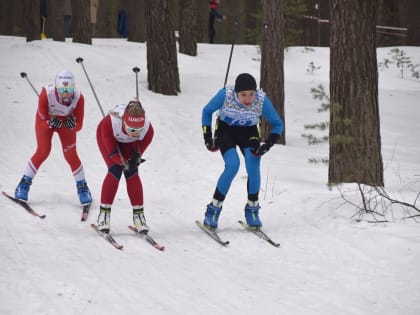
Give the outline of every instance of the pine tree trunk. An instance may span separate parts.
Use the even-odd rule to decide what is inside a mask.
[[[147,52],[148,84],[149,90],[167,95],[177,95],[180,90],[180,85],[177,58],[177,53],[175,37],[175,31],[173,27],[171,13],[172,11],[171,0],[148,0],[146,3],[146,30]]]
[[[262,36],[261,59],[261,80],[260,84],[272,102],[283,121],[285,121],[284,104],[284,21],[283,0],[277,1],[263,1]],[[262,128],[263,141],[267,138],[271,128],[266,121],[263,121]],[[280,144],[285,144],[285,129],[279,141]]]
[[[400,16],[404,18],[400,22],[400,26],[408,28],[407,35],[407,45],[416,46],[420,46],[420,0],[399,0],[400,10]]]
[[[378,78],[375,41],[376,37],[377,5],[377,0],[366,0],[362,1],[352,0],[331,0],[330,7],[331,24],[330,29],[330,129],[329,137],[330,145],[329,170],[329,183],[333,184],[353,182],[375,186],[383,186],[383,166],[381,154],[381,144],[379,120],[378,95]]]
[[[48,21],[47,26],[47,34],[56,41],[65,41],[64,30],[64,0],[47,0]]]
[[[71,4],[72,8],[72,22],[73,20],[72,26],[73,42],[76,43],[92,44],[91,34],[90,13],[90,0],[72,0]]]
[[[41,39],[40,35],[41,31],[40,23],[41,25],[40,8],[40,0],[24,0],[23,5],[24,5],[23,18],[25,22],[24,25],[26,40],[28,42]]]
[[[129,29],[128,36],[128,41],[139,42],[145,42],[146,31],[145,14],[145,7],[144,0],[127,0],[128,12],[128,25]]]
[[[4,35],[23,36],[25,35],[24,28],[25,21],[24,14],[24,1],[20,1],[0,0],[0,34]]]
[[[179,52],[191,56],[197,56],[197,27],[198,5],[198,0],[180,0],[180,18],[179,41]]]
[[[118,9],[119,9],[117,1],[109,1],[101,0],[99,2],[97,16],[97,21],[96,28],[95,37],[100,38],[107,38],[114,37],[112,38],[118,37],[117,27]],[[139,18],[145,19],[140,16]]]

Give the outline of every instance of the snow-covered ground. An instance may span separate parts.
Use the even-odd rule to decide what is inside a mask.
[[[0,36],[0,88],[2,99],[0,134],[0,190],[13,193],[25,166],[35,149],[34,122],[37,100],[35,93],[19,74],[24,70],[38,91],[43,84],[53,82],[56,72],[66,68],[73,72],[86,100],[84,128],[78,135],[78,148],[94,200],[88,222],[82,222],[75,184],[62,154],[58,138],[54,137],[53,150],[34,180],[30,193],[30,203],[39,212],[47,215],[45,220],[38,219],[4,197],[0,197],[0,315],[139,314],[192,314],[407,315],[420,315],[420,231],[419,224],[402,218],[411,214],[398,208],[388,214],[389,224],[373,224],[351,219],[356,210],[342,200],[335,189],[327,188],[327,166],[308,164],[308,158],[328,156],[328,145],[308,146],[301,134],[305,132],[304,125],[328,120],[328,113],[318,113],[319,102],[312,99],[310,88],[323,84],[328,91],[329,49],[294,47],[285,52],[285,96],[287,145],[274,147],[262,160],[261,216],[265,231],[282,245],[277,249],[243,230],[236,221],[243,218],[243,209],[246,199],[246,172],[242,165],[227,197],[220,221],[220,235],[231,243],[225,249],[198,229],[194,222],[203,218],[205,206],[210,200],[223,165],[220,155],[206,151],[201,134],[201,109],[223,84],[231,45],[199,44],[197,58],[178,54],[182,94],[175,96],[155,94],[147,90],[146,44],[131,43],[121,39],[95,39],[92,46],[46,40],[26,43],[24,38]],[[125,246],[122,251],[116,250],[97,235],[89,226],[98,214],[101,185],[106,170],[95,141],[96,127],[102,116],[81,66],[74,60],[81,57],[104,110],[108,110],[118,103],[127,103],[136,93],[134,66],[140,67],[139,82],[140,98],[155,129],[155,138],[145,155],[146,161],[140,170],[145,192],[145,209],[152,236],[167,247],[161,253],[133,234],[126,228],[133,220],[123,178],[112,211],[112,234]],[[379,73],[379,94],[382,146],[387,191],[396,197],[412,203],[420,188],[419,104],[420,81],[409,77],[401,79],[398,70],[393,67]],[[237,74],[249,71],[260,81],[257,47],[235,45],[228,83],[232,84]],[[410,56],[414,64],[420,63],[420,47],[400,47]],[[379,48],[378,61],[389,58],[390,48]],[[311,60],[318,68],[311,74],[307,70]]]

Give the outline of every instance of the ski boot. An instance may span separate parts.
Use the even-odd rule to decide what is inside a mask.
[[[100,231],[105,233],[109,233],[110,229],[110,220],[111,208],[100,206],[100,210],[97,221],[97,229]]]
[[[133,208],[133,222],[137,232],[147,234],[148,230],[149,232],[149,227],[147,226],[146,221],[144,214],[144,210],[143,207],[137,209]]]
[[[262,224],[259,218],[259,211],[260,207],[258,201],[248,201],[246,205],[244,210],[245,212],[245,216],[247,224],[250,228],[255,229],[259,229],[262,225]]]
[[[84,205],[92,203],[92,199],[90,191],[85,180],[80,180],[76,182],[78,196],[81,204]]]
[[[221,202],[219,207],[214,205],[215,204],[211,203],[207,205],[207,209],[205,213],[205,216],[203,224],[206,227],[212,230],[215,230],[218,226],[218,220],[222,209]]]
[[[30,187],[30,186],[32,183],[32,178],[28,176],[24,175],[22,178],[15,191],[15,198],[20,200],[27,201],[28,199],[28,195]]]

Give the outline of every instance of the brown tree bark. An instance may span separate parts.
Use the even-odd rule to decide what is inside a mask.
[[[330,128],[329,137],[330,144],[329,161],[329,175],[328,179],[330,184],[347,183],[351,182],[376,186],[383,186],[383,164],[381,154],[381,145],[378,100],[378,78],[375,41],[376,37],[377,5],[377,0],[331,0],[330,7]]]
[[[128,41],[139,42],[145,42],[146,31],[145,14],[145,7],[144,0],[127,0],[128,22],[128,26],[129,30],[128,35]]]
[[[48,15],[47,22],[48,20],[46,31],[49,37],[56,41],[65,41],[64,30],[64,0],[47,0],[47,7]]]
[[[180,0],[180,18],[179,41],[179,52],[188,55],[193,56],[197,56],[197,28],[198,6],[198,0]]]
[[[101,0],[98,5],[97,18],[95,37],[100,38],[113,38],[118,37],[117,27],[119,6],[117,1],[109,1]]]
[[[24,24],[25,20],[22,16],[24,11],[23,8],[23,1],[0,0],[0,34],[4,35],[23,36],[25,35],[24,30]]]
[[[148,85],[149,90],[167,95],[177,95],[180,90],[180,85],[177,58],[177,53],[175,37],[175,31],[173,27],[171,14],[172,10],[171,0],[146,0],[146,31],[147,53]]]
[[[72,24],[73,42],[76,43],[92,44],[91,34],[90,13],[90,0],[72,0],[71,4],[72,8]]]
[[[260,85],[264,90],[272,102],[283,121],[285,122],[284,99],[284,21],[283,0],[276,1],[263,1],[262,12],[263,10],[262,27],[261,66],[261,80]],[[271,128],[265,120],[262,124],[262,129],[263,141],[267,138]],[[279,141],[280,144],[286,144],[285,129]]]
[[[40,35],[41,31],[40,23],[41,25],[40,6],[40,0],[23,0],[23,18],[25,22],[24,27],[26,37],[26,41],[28,42],[41,39]]]
[[[420,1],[416,0],[399,0],[400,12],[400,26],[408,28],[407,35],[407,45],[416,46],[420,46]]]

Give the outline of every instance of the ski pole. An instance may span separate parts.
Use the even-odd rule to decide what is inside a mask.
[[[226,73],[225,78],[224,84],[224,88],[226,87],[228,76],[229,73],[232,56],[235,43],[236,29],[235,27],[232,37],[233,37],[232,42],[229,59]],[[236,18],[234,21],[234,26],[238,25],[240,24],[238,20]]]
[[[138,74],[140,71],[141,70],[137,67],[135,67],[132,69],[136,76],[136,100],[139,101],[139,97],[138,84]]]
[[[87,73],[85,68],[83,64],[83,58],[79,57],[76,60],[76,62],[81,64],[82,67],[87,79],[89,83],[96,100],[101,112],[103,117],[105,117],[105,114],[100,103],[92,84]],[[117,150],[121,160],[123,166],[126,171],[128,168],[128,166],[124,158],[118,145],[117,146]]]
[[[139,101],[139,97],[138,84],[138,73],[140,72],[140,68],[136,67],[135,67],[132,69],[136,76],[136,100]],[[141,158],[141,154],[140,156],[140,164],[146,161],[145,159]],[[139,142],[137,149],[138,152],[140,152],[140,144]]]
[[[230,53],[227,69],[226,73],[223,87],[225,88],[227,83],[227,80],[230,68],[231,61],[233,52],[234,44],[235,43],[232,43]]]
[[[38,93],[33,85],[27,76],[27,75],[25,72],[21,72],[20,75],[21,77],[26,79],[26,80],[32,88],[36,95],[39,97],[39,93]]]
[[[76,60],[76,62],[81,64],[82,67],[88,81],[93,93],[98,105],[103,116],[104,118],[105,116],[105,114],[100,103],[93,86],[90,80],[86,70],[83,63],[83,58],[79,57]]]

